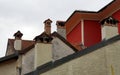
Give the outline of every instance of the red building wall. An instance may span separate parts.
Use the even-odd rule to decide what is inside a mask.
[[[67,35],[67,40],[72,44],[77,45],[75,44],[80,44],[81,42],[81,22],[78,23],[80,24],[77,24],[75,28]]]
[[[120,22],[120,10],[116,11],[118,12],[115,12],[112,16]],[[118,23],[118,32],[120,35],[120,23]]]
[[[102,38],[101,37],[101,24],[100,26],[99,21],[97,21],[85,20],[84,23],[84,45],[88,47],[96,44],[100,42]]]

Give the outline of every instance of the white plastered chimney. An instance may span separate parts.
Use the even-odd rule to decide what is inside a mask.
[[[22,50],[22,40],[21,39],[23,35],[20,31],[16,32],[14,35],[15,39],[14,44],[14,49],[17,50]]]

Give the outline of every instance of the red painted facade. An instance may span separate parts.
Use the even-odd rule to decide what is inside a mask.
[[[116,11],[118,12],[115,12],[112,16],[120,22],[120,10]],[[120,35],[120,23],[118,23],[118,32]]]
[[[81,22],[79,22],[79,24],[75,26],[73,30],[67,35],[67,39],[71,44],[75,45],[80,44],[81,40]]]
[[[120,0],[114,0],[114,2],[113,2],[104,8],[103,10],[96,13],[92,13],[86,12],[76,11],[70,16],[66,22],[65,26],[66,26],[67,39],[71,44],[75,45],[76,43],[79,44],[82,42],[84,42],[84,46],[87,46],[88,47],[96,44],[102,41],[102,33],[101,26],[99,22],[108,17],[111,16],[120,21]],[[85,28],[81,30],[81,23],[78,22],[81,20],[83,20],[83,28]],[[120,35],[120,22],[118,25],[118,31]],[[83,30],[85,31],[82,31]]]
[[[71,44],[76,45],[80,45],[81,42],[82,44],[82,36],[83,36],[83,40],[85,46],[88,47],[96,44],[100,42],[101,40],[101,36],[102,38],[101,33],[101,26],[99,22],[99,21],[85,20],[84,22],[83,29],[84,27],[83,31],[84,29],[83,34],[83,35],[82,34],[81,26],[81,22],[78,23],[80,24],[75,25],[77,26],[73,28],[71,32],[67,35],[67,39]]]
[[[101,40],[101,24],[100,26],[99,21],[85,20],[84,23],[84,45],[88,47],[96,44],[100,42]]]

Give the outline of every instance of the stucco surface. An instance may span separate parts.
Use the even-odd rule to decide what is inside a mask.
[[[16,75],[17,73],[16,68],[16,64],[17,64],[16,60],[12,59],[14,60],[5,61],[7,62],[0,63],[0,75]]]
[[[34,70],[34,54],[35,56],[34,48],[32,49],[28,52],[27,53],[22,55],[22,74],[25,74],[30,72]]]
[[[44,73],[40,74],[41,75],[119,75],[120,73],[120,59],[119,61],[120,53],[120,41],[117,41],[117,42],[110,44],[97,50],[83,56],[75,59],[71,61],[59,66]]]
[[[57,31],[57,33],[61,34],[60,35],[66,39],[66,30],[61,28],[58,28]]]
[[[105,38],[108,39],[116,35],[118,35],[118,27],[112,26],[104,26],[105,30],[105,31],[104,35],[105,33]]]
[[[75,52],[71,49],[73,48],[71,48],[58,38],[56,36],[52,41],[52,56],[53,60],[57,60],[69,55],[74,53]]]
[[[34,67],[36,68],[41,65],[43,65],[43,64],[48,62],[51,61],[52,61],[52,44],[51,44],[37,43],[35,46],[35,59],[34,63],[35,61],[35,66]]]

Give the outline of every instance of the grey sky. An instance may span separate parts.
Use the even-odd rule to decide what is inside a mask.
[[[24,34],[23,37],[23,39],[32,40],[35,36],[40,34],[40,33],[44,31],[44,28],[43,21],[49,18],[52,20],[53,20],[52,27],[52,31],[54,31],[56,30],[56,26],[55,23],[57,20],[61,20],[65,21],[75,10],[84,10],[93,11],[97,11],[101,8],[103,7],[111,1],[112,0],[0,0],[0,36],[1,40],[0,41],[0,57],[4,56],[6,50],[8,38],[13,38],[13,34],[19,30]]]

